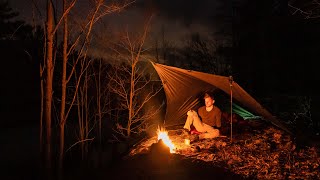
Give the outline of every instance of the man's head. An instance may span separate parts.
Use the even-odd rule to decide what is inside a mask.
[[[205,105],[206,107],[210,107],[213,106],[213,105],[215,101],[213,95],[208,94],[210,93],[205,93],[204,97]]]

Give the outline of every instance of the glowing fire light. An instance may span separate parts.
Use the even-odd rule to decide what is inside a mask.
[[[185,143],[186,145],[190,145],[190,140],[189,139],[185,139]]]
[[[158,140],[162,139],[162,140],[166,146],[168,146],[170,149],[170,153],[174,153],[175,152],[174,149],[175,151],[175,146],[170,139],[168,135],[168,132],[163,129],[159,128],[158,129],[158,133],[157,131],[158,136]]]

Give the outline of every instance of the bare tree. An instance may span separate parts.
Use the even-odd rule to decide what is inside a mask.
[[[62,90],[60,114],[60,120],[59,124],[60,128],[60,146],[59,157],[60,167],[62,167],[62,163],[64,154],[64,147],[65,125],[69,114],[76,100],[80,93],[80,97],[81,96],[86,93],[87,83],[81,83],[82,78],[84,74],[87,75],[87,70],[91,62],[91,60],[86,59],[88,50],[90,46],[91,34],[94,24],[100,19],[106,15],[116,12],[118,12],[126,7],[134,1],[122,3],[121,5],[117,4],[105,5],[104,1],[100,0],[95,2],[95,6],[91,14],[89,12],[88,21],[81,26],[81,30],[72,42],[72,40],[68,40],[68,24],[67,17],[70,10],[75,4],[76,0],[70,3],[70,5],[66,5],[66,0],[64,0],[64,12],[62,16],[64,20],[63,41],[63,60],[62,79],[61,84]],[[78,72],[78,76],[75,77],[75,83],[76,81],[75,90],[70,94],[67,94],[66,92],[68,84],[71,79],[75,74],[77,65],[80,61],[80,72]],[[76,56],[76,60],[73,62],[70,73],[68,75],[67,72],[68,56],[73,52],[77,51],[78,51]],[[86,139],[88,131],[84,131],[87,133],[83,134],[82,129],[83,131],[82,121],[79,121],[80,131],[80,140],[82,143],[85,137]],[[82,107],[83,105],[87,105],[86,101],[78,101],[78,106]],[[68,107],[66,107],[66,99],[67,95],[71,96],[71,100],[72,101],[68,102]],[[79,89],[83,91],[78,93]],[[71,43],[70,47],[67,46]],[[87,126],[85,129],[88,130]]]
[[[52,98],[53,88],[52,90],[53,76],[53,70],[54,68],[53,61],[54,31],[53,5],[51,0],[47,0],[47,10],[46,31],[46,59],[45,63],[46,71],[45,92],[45,106],[44,111],[46,126],[46,155],[47,169],[51,168],[51,122]]]
[[[44,74],[44,68],[41,64],[41,62],[39,67],[40,77],[40,94],[41,92],[40,97],[41,95],[40,100],[40,116],[39,133],[39,143],[40,153],[44,152],[43,151],[42,148],[43,150],[43,122],[44,106],[44,82],[43,78]],[[44,58],[45,60],[45,57]]]
[[[93,130],[94,126],[91,122],[93,118],[91,116],[90,109],[91,103],[92,105],[93,98],[88,96],[88,90],[90,85],[91,77],[90,73],[91,74],[88,70],[89,64],[91,64],[91,60],[89,59],[85,59],[85,60],[81,62],[81,65],[80,76],[77,75],[77,72],[75,72],[75,77],[77,82],[83,81],[81,83],[76,86],[79,86],[79,90],[77,94],[75,95],[77,96],[78,118],[79,131],[78,136],[80,142],[82,155],[82,158],[84,158],[85,154],[88,150],[87,144],[86,142],[95,139],[93,138],[89,139],[89,135],[92,130]],[[80,77],[83,76],[83,78]]]
[[[61,84],[62,92],[61,97],[60,116],[60,142],[59,165],[60,169],[62,169],[63,163],[64,141],[64,137],[65,115],[65,111],[66,91],[66,79],[67,73],[66,75],[68,56],[67,52],[68,50],[68,15],[65,15],[64,17],[63,30],[63,53],[62,62],[63,60],[62,67],[62,77]],[[67,0],[63,0],[63,12],[66,12],[67,10],[68,5],[67,4]]]
[[[119,59],[123,59],[123,63],[113,66],[113,71],[112,69],[108,75],[109,80],[110,78],[109,87],[110,91],[114,93],[117,97],[119,102],[118,111],[127,112],[127,116],[124,117],[125,121],[121,118],[116,119],[116,127],[114,131],[124,137],[129,137],[133,134],[142,132],[146,130],[150,124],[148,120],[158,112],[161,107],[159,104],[155,104],[148,110],[145,109],[149,101],[161,90],[161,86],[156,87],[152,82],[146,71],[146,63],[142,64],[143,55],[147,49],[144,48],[144,44],[147,37],[151,17],[145,25],[143,32],[135,37],[127,31],[124,35],[117,51],[119,54]]]
[[[178,48],[177,47],[175,43],[174,45],[174,42],[170,40],[166,37],[166,33],[164,25],[162,25],[159,37],[156,36],[154,40],[155,42],[154,48],[154,52],[152,53],[156,54],[154,56],[156,57],[156,61],[160,63],[164,63],[170,65],[170,64],[172,65],[173,61],[169,59],[176,58],[176,52]]]
[[[95,122],[98,122],[98,132],[99,142],[101,146],[102,136],[102,125],[103,119],[105,114],[110,114],[110,109],[111,111],[110,104],[110,92],[109,92],[107,87],[104,87],[106,80],[105,76],[104,76],[107,71],[106,65],[105,67],[102,59],[98,59],[95,64],[93,62],[92,65],[92,69],[94,73],[95,94],[96,100],[95,99],[96,105],[96,107],[94,113]],[[96,65],[97,67],[93,66]]]
[[[100,19],[106,15],[120,11],[134,2],[134,0],[130,1],[126,1],[121,4],[117,4],[112,2],[106,5],[103,0],[94,1],[94,7],[93,11],[87,11],[88,16],[85,21],[81,26],[76,33],[71,34],[68,28],[70,12],[76,4],[77,0],[70,1],[70,3],[66,0],[62,0],[63,8],[62,13],[60,18],[57,18],[57,9],[54,9],[52,0],[47,0],[47,10],[46,12],[47,16],[45,23],[46,31],[45,29],[44,57],[44,61],[40,68],[42,101],[40,120],[40,144],[42,144],[42,131],[43,133],[42,125],[44,119],[46,134],[46,161],[49,169],[51,165],[51,161],[52,117],[53,87],[53,83],[56,53],[57,49],[55,49],[57,43],[63,42],[62,59],[61,95],[61,102],[59,122],[60,132],[60,147],[59,158],[61,168],[64,154],[64,137],[66,121],[75,101],[78,88],[73,93],[75,94],[67,94],[68,84],[75,71],[75,68],[80,60],[85,60],[88,49],[91,40],[90,35],[94,24]],[[73,67],[67,67],[70,53],[77,54],[76,63],[73,64]],[[64,24],[62,30],[63,36],[62,40],[57,39],[57,32],[61,30],[60,24]],[[83,72],[79,74],[78,79],[80,83]],[[70,103],[66,100],[68,96],[72,96]],[[82,67],[87,67],[90,65],[87,64]]]
[[[186,68],[190,69],[207,72],[208,73],[217,74],[221,74],[219,75],[226,73],[228,67],[228,63],[225,56],[222,51],[228,48],[218,44],[215,40],[211,39],[207,39],[202,37],[198,34],[197,33],[195,34],[191,34],[189,38],[190,39],[187,39],[184,47],[182,50],[184,64],[188,67]]]
[[[320,16],[320,1],[318,0],[311,0],[303,1],[291,0],[289,1],[288,2],[288,6],[292,15],[300,15],[305,19],[312,19],[319,18]]]

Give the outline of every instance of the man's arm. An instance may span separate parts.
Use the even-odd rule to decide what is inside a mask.
[[[202,113],[201,108],[200,106],[197,111],[199,117],[202,122],[202,115],[203,117]]]

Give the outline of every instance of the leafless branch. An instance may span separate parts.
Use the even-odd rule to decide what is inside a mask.
[[[320,16],[320,2],[317,0],[311,0],[313,1],[305,2],[302,4],[297,5],[296,6],[295,1],[290,1],[288,2],[288,6],[293,12],[290,14],[295,15],[298,13],[299,13],[306,19],[312,19],[319,18]]]
[[[70,146],[66,151],[67,152],[72,148],[78,144],[81,143],[88,141],[91,141],[95,139],[96,138],[91,138],[89,139],[84,139],[77,142]]]

